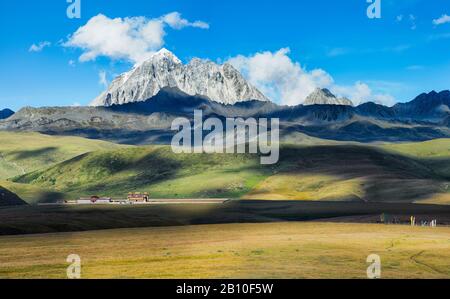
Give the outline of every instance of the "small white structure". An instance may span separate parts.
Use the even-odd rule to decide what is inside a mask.
[[[121,205],[126,204],[130,204],[130,202],[126,199],[112,199],[111,202],[111,204]]]
[[[92,196],[89,198],[81,198],[77,200],[77,204],[109,204],[112,202],[111,198],[103,198],[96,196]]]
[[[92,204],[92,201],[89,199],[79,199],[75,202],[77,202],[77,204]]]

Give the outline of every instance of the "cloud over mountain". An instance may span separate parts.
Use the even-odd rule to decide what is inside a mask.
[[[114,59],[124,59],[136,63],[144,61],[163,46],[165,42],[164,38],[167,34],[166,30],[168,27],[176,30],[180,30],[186,27],[191,27],[203,29],[208,29],[210,25],[202,21],[196,21],[192,22],[186,19],[182,18],[180,13],[173,12],[151,20],[145,17],[116,18],[112,19],[102,14],[92,17],[88,22],[69,37],[64,46],[68,47],[81,48],[83,52],[79,59],[82,62],[94,60],[100,56],[104,56]]]
[[[312,93],[318,88],[327,88],[340,97],[348,98],[356,104],[371,101],[387,105],[393,105],[396,101],[391,95],[384,93],[376,93],[370,88],[368,84],[358,81],[351,85],[337,85],[331,75],[323,69],[319,69],[307,70],[298,62],[293,61],[289,56],[290,48],[283,48],[275,52],[266,51],[247,56],[240,55],[231,58],[227,61],[240,71],[247,79],[270,99],[284,105],[296,105],[300,104]]]
[[[99,73],[99,84],[106,88],[108,85],[108,83],[106,71],[102,70]]]
[[[283,48],[275,52],[265,51],[249,56],[240,55],[232,58],[227,61],[243,73],[253,85],[257,86],[266,96],[275,101],[280,100],[282,104],[295,105],[300,103],[318,87],[325,87],[331,85],[333,81],[330,75],[323,70],[319,69],[315,69],[311,71],[306,71],[298,62],[293,62],[289,56],[290,48]]]

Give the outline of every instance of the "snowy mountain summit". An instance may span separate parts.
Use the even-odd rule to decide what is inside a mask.
[[[338,98],[327,89],[324,89],[318,88],[306,98],[303,104],[304,105],[338,105],[353,106],[353,105],[352,101],[346,98]]]
[[[231,65],[227,63],[220,65],[208,60],[202,60],[195,57],[192,61],[185,65],[171,52],[166,49],[163,49],[152,55],[149,59],[138,65],[128,72],[117,77],[113,80],[108,89],[95,99],[91,104],[93,106],[110,106],[116,104],[144,101],[156,95],[162,88],[167,87],[176,88],[190,95],[196,95],[205,96],[214,101],[225,104],[233,104],[250,100],[268,101],[268,99],[258,90],[246,81],[242,75]]]

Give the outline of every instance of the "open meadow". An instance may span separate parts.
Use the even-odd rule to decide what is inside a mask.
[[[67,258],[71,253],[81,256],[82,278],[340,278],[367,278],[366,270],[369,265],[366,261],[367,255],[378,254],[382,259],[382,278],[450,278],[450,227],[431,228],[387,225],[292,222],[288,223],[200,225],[194,226],[106,230],[83,232],[0,237],[0,278],[66,278]]]
[[[408,144],[387,144],[327,143],[300,145],[282,144],[279,164],[270,166],[260,165],[258,155],[176,155],[166,146],[120,146],[105,142],[47,136],[39,134],[7,133],[11,144],[0,145],[0,185],[5,196],[0,212],[0,278],[65,278],[68,254],[78,254],[82,259],[82,277],[87,278],[366,278],[367,255],[374,253],[382,257],[382,277],[387,278],[450,278],[450,161],[449,157],[450,139]],[[152,198],[216,198],[231,199],[219,204],[90,205],[38,205],[93,195],[121,198],[134,191],[150,192]],[[438,228],[407,226],[411,215],[416,216],[418,222],[438,220]],[[20,139],[27,137],[34,147],[32,153],[20,150]],[[388,215],[402,224],[392,225],[379,225],[381,214]],[[29,205],[11,206],[16,195]]]

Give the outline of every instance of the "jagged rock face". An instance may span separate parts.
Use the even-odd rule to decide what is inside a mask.
[[[154,96],[164,87],[176,88],[190,95],[198,95],[205,96],[213,101],[225,104],[232,104],[249,100],[253,100],[268,101],[268,99],[258,90],[247,82],[243,77],[234,67],[229,64],[219,65],[210,61],[198,59],[193,59],[189,64],[185,65],[170,51],[163,49],[155,54],[148,60],[130,71],[119,76],[112,82],[108,89],[93,101],[91,105],[96,106],[108,106],[133,102],[144,101]]]
[[[327,89],[323,89],[317,88],[314,92],[307,97],[304,102],[303,105],[336,105],[353,106],[353,104],[349,99],[345,98],[338,98],[334,95]]]

